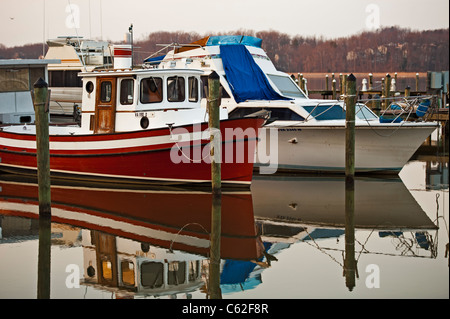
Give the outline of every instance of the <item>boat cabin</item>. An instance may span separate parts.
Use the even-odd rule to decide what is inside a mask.
[[[48,64],[51,63],[56,65],[60,60],[26,59],[12,59],[10,60],[0,60],[0,124],[18,124],[33,123],[35,120],[35,114],[30,92],[33,88],[34,83],[40,78],[43,78],[47,83],[48,79]]]
[[[192,69],[141,69],[137,70],[123,69],[124,70],[84,72],[80,74],[83,83],[82,104],[82,115],[81,126],[83,130],[95,133],[109,133],[131,131],[159,128],[166,128],[170,125],[191,125],[199,122],[200,118],[205,120],[206,110],[201,107],[201,75],[204,71]],[[222,114],[227,117],[226,109]]]
[[[48,50],[45,56],[46,59],[58,59],[62,62],[57,64],[50,63],[48,67],[49,78],[48,82],[52,92],[50,104],[50,113],[53,115],[72,115],[74,110],[74,105],[79,105],[81,102],[82,82],[77,73],[85,71],[92,71],[96,69],[103,69],[107,68],[112,69],[112,52],[108,42],[85,39],[81,37],[76,37],[65,36],[54,39],[47,40]]]

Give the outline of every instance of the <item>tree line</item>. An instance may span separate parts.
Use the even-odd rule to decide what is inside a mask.
[[[190,43],[210,35],[236,34],[254,36],[262,39],[262,47],[279,70],[292,73],[301,72],[307,73],[314,72],[326,73],[337,72],[420,72],[449,70],[449,28],[427,31],[417,31],[396,27],[389,27],[369,32],[362,32],[352,36],[333,39],[325,39],[321,37],[306,37],[299,35],[290,35],[272,30],[265,31],[237,30],[233,32],[209,34],[201,34],[193,32],[168,32],[162,31],[150,33],[141,39],[135,41],[135,61],[141,61],[164,47],[160,45],[175,43],[185,44]],[[0,59],[21,58],[37,58],[42,55],[42,44],[30,44],[24,46],[8,48],[0,44]]]

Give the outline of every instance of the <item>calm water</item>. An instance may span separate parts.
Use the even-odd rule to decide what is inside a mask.
[[[354,255],[348,250],[345,238],[345,184],[342,178],[324,177],[255,176],[251,191],[222,195],[222,230],[220,276],[222,297],[239,299],[358,298],[449,298],[449,261],[444,250],[449,243],[448,224],[449,193],[448,176],[448,160],[444,163],[417,160],[407,163],[397,179],[357,178],[355,182]],[[50,298],[97,299],[124,298],[205,299],[209,288],[204,284],[209,275],[209,236],[211,209],[211,195],[200,192],[180,192],[175,189],[148,191],[54,186],[52,192],[52,206],[50,286]],[[36,185],[3,177],[0,183],[0,298],[37,298],[39,230],[37,216]],[[356,261],[356,275],[349,266],[344,277],[344,260],[352,256]]]

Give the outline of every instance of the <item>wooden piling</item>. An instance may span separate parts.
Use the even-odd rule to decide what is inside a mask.
[[[36,146],[38,185],[39,207],[39,238],[38,261],[38,280],[37,295],[38,299],[50,299],[50,273],[51,219],[51,205],[50,170],[49,141],[49,95],[48,84],[40,77],[34,85],[34,90],[32,94],[35,112],[36,126]]]
[[[36,144],[38,181],[39,191],[39,216],[51,216],[50,176],[50,167],[49,144],[49,108],[48,110],[49,94],[48,85],[41,77],[34,85],[33,104],[34,104],[36,124]]]
[[[337,99],[336,88],[336,81],[334,78],[332,81],[332,99],[335,100]]]
[[[355,117],[356,95],[356,77],[352,74],[350,74],[347,79],[347,85],[345,101],[346,107],[346,139],[345,164],[346,166],[345,170],[346,176],[354,176],[355,170]]]
[[[405,89],[404,97],[405,95],[405,97],[409,97],[410,95],[411,90],[409,86],[408,85]]]
[[[211,231],[210,238],[210,247],[209,288],[209,295],[211,299],[221,299],[220,278],[220,258],[221,224],[221,156],[220,125],[220,104],[221,100],[220,91],[220,79],[217,73],[214,72],[209,75],[208,82],[209,91],[208,100],[209,126],[211,133],[210,139],[211,151],[211,171],[212,193]]]
[[[416,92],[420,91],[419,90],[419,73],[416,73]]]
[[[356,77],[351,73],[346,80],[346,96],[345,100],[346,106],[346,133],[345,170],[345,222],[345,248],[344,271],[344,275],[346,279],[346,285],[351,292],[355,285],[356,266],[355,257],[355,249],[354,244],[355,240],[354,213],[354,185],[355,163],[355,122],[356,90]]]
[[[369,73],[369,91],[373,90],[373,74],[371,73]]]

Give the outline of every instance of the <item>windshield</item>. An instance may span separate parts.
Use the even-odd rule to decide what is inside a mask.
[[[356,115],[359,119],[366,120],[377,119],[377,117],[368,107],[363,104],[357,104],[356,107]]]
[[[267,74],[268,78],[272,81],[281,93],[285,96],[295,98],[306,98],[305,96],[293,81],[288,75],[284,76],[275,75]]]

